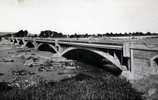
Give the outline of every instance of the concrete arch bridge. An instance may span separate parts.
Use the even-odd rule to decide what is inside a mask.
[[[105,39],[100,40],[76,39],[59,38],[61,39],[53,38],[20,38],[14,37],[16,38],[10,38],[10,42],[11,41],[17,45],[21,45],[22,48],[32,48],[43,51],[49,51],[53,53],[57,53],[58,55],[63,56],[69,59],[72,59],[88,63],[94,65],[102,67],[109,70],[113,70],[115,74],[120,74],[123,72],[126,77],[130,79],[139,79],[146,75],[152,74],[150,70],[157,69],[155,63],[153,65],[153,61],[158,58],[154,58],[154,60],[152,60],[155,55],[158,55],[158,45],[157,43],[149,44],[154,46],[148,46],[146,42],[143,41],[150,41],[149,39],[147,40],[123,40],[117,39],[119,40]],[[155,39],[156,42],[158,39],[156,38]]]

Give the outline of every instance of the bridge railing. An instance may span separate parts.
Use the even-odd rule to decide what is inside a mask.
[[[119,46],[123,46],[123,43],[121,42],[115,41],[103,40],[105,41],[101,40],[102,41],[98,40],[96,42],[96,40],[82,39],[84,38],[79,39],[75,38],[70,38],[72,39],[68,38],[70,39],[66,38],[38,38],[40,37],[36,38],[28,37],[24,37],[24,40],[38,41],[47,42],[53,42],[68,43],[84,43],[89,44],[104,45],[112,45]]]

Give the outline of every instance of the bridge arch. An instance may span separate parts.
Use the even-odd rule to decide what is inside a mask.
[[[10,39],[10,42],[14,42],[14,40],[12,39]]]
[[[150,59],[151,65],[151,66],[155,63],[157,66],[158,64],[158,55],[155,56]]]
[[[150,59],[150,65],[153,69],[153,71],[157,73],[158,71],[158,55],[155,56]]]
[[[15,38],[14,40],[14,44],[18,43],[18,42]]]
[[[23,40],[19,40],[19,45],[24,45],[24,44]]]
[[[60,55],[69,59],[79,60],[79,61],[83,62],[97,66],[104,68],[109,71],[113,73],[113,74],[120,75],[123,70],[120,64],[117,59],[108,53],[103,52],[103,51],[93,49],[85,48],[71,47],[67,49]]]
[[[35,48],[36,47],[34,43],[32,41],[28,41],[25,45],[25,47],[31,48]]]
[[[48,51],[54,53],[58,53],[58,52],[54,46],[50,44],[46,43],[40,43],[37,48],[37,50],[44,51]]]

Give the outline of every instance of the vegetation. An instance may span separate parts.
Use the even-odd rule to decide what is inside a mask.
[[[105,37],[114,36],[142,36],[151,35],[155,35],[158,33],[145,32],[147,33],[139,32],[132,32],[126,33],[128,32],[122,33],[111,33],[113,32],[109,33],[105,33],[101,34],[100,33],[94,34],[87,34],[89,33],[81,34],[75,33],[71,35],[64,35],[63,33],[59,33],[54,31],[48,30],[44,30],[46,31],[41,31],[41,32],[39,36],[40,37],[45,37],[43,38],[50,37],[59,37],[57,38],[62,37],[77,38],[81,38],[96,37],[101,37],[105,36],[103,37],[107,36]]]
[[[48,37],[64,37],[66,36],[61,33],[57,33],[59,32],[48,30],[44,30],[46,31],[41,31],[39,35],[39,37],[47,38]]]
[[[30,87],[25,89],[13,88],[12,89],[4,87],[2,92],[1,90],[0,92],[0,100],[142,100],[141,93],[138,92],[134,89],[133,89],[131,85],[127,80],[119,78],[109,74],[105,74],[104,77],[98,77],[100,76],[95,77],[85,74],[81,73],[77,75],[77,76],[70,79],[66,79],[59,82],[52,82],[52,83],[44,81],[41,80],[40,84],[36,86]]]
[[[28,35],[28,31],[26,30],[21,30],[13,34],[13,36],[18,37],[26,37]]]
[[[29,34],[27,30],[20,30],[20,31],[13,33],[9,33],[1,36],[6,37],[11,37],[12,35],[16,37],[26,37],[26,36],[30,37],[34,37],[49,38],[47,37],[56,38],[64,38],[62,37],[66,38],[64,37],[75,38],[81,38],[96,37],[109,37],[114,36],[112,37],[119,36],[139,36],[154,35],[158,35],[158,33],[146,32],[147,33],[139,32],[132,32],[116,33],[111,32],[103,33],[98,33],[94,34],[84,33],[85,34],[79,33],[75,33],[70,35],[59,32],[54,31],[50,30],[47,30],[41,31],[39,35],[37,34]]]

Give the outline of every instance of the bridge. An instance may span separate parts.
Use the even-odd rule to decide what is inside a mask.
[[[86,62],[86,63],[101,67],[111,71],[115,74],[118,75],[122,74],[128,78],[133,80],[143,78],[141,77],[147,76],[151,74],[157,74],[158,72],[158,42],[157,44],[158,39],[157,37],[153,38],[134,39],[130,39],[126,38],[124,39],[118,38],[120,39],[114,38],[116,39],[100,38],[70,38],[31,38],[27,37],[23,38],[13,37],[15,38],[10,38],[10,40],[13,44],[18,45],[19,45],[23,48],[33,48],[37,50],[45,51],[49,51],[53,53],[57,53],[59,56],[63,56],[69,59],[80,60],[78,61]]]

